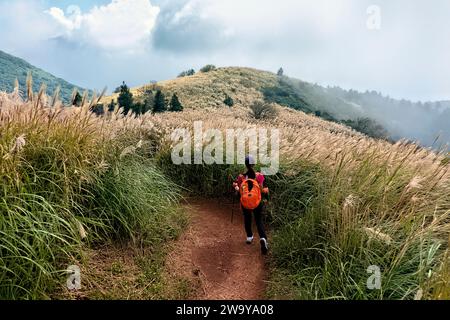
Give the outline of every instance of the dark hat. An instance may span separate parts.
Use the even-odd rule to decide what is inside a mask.
[[[251,165],[255,165],[256,163],[254,157],[252,155],[248,155],[247,157],[246,155],[245,162],[246,166]]]

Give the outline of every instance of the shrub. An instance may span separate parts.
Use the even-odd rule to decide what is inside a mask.
[[[165,97],[161,90],[158,90],[156,93],[154,100],[153,112],[155,113],[159,113],[167,111],[167,106],[166,104]]]
[[[267,119],[271,119],[275,118],[278,114],[278,112],[277,108],[274,104],[263,102],[265,101],[263,101],[258,100],[253,102],[250,106],[250,111],[249,113],[251,117],[256,119],[258,120]]]
[[[120,87],[120,91],[118,99],[118,103],[120,107],[124,109],[124,113],[126,114],[132,109],[133,105],[133,95],[130,91],[128,86],[127,86],[125,82],[123,82],[123,83]]]
[[[195,70],[194,69],[191,69],[184,71],[179,74],[178,76],[179,78],[182,77],[191,76],[195,74]]]
[[[282,77],[284,75],[284,71],[283,68],[280,68],[277,73],[277,76]]]
[[[224,101],[224,104],[230,107],[234,106],[234,100],[228,95],[226,95],[226,97]]]
[[[216,70],[216,67],[214,65],[210,64],[207,65],[200,69],[200,72],[205,73],[215,70]]]
[[[284,79],[280,78],[277,85],[272,87],[266,87],[262,88],[262,92],[264,96],[266,102],[270,102],[302,111],[309,114],[313,113],[312,109],[299,92],[293,85]]]
[[[371,137],[381,139],[387,139],[389,135],[386,129],[381,125],[376,122],[376,121],[369,118],[359,118],[355,120],[347,120],[341,121],[346,125],[347,125],[357,131],[365,134]]]
[[[180,112],[184,109],[178,98],[179,97],[175,94],[173,94],[173,95],[170,102],[170,111],[176,112]]]
[[[174,237],[178,232],[184,215],[176,210],[180,190],[156,168],[141,148],[156,143],[148,132],[142,132],[129,122],[134,118],[126,118],[117,112],[105,117],[94,117],[90,111],[92,106],[84,105],[79,108],[49,108],[43,103],[48,100],[42,94],[36,102],[23,103],[18,97],[5,97],[0,91],[0,181],[0,191],[3,196],[0,205],[0,299],[39,299],[48,298],[52,291],[66,279],[65,269],[74,259],[78,261],[86,245],[106,243],[115,240],[149,244],[154,249],[157,244]],[[99,101],[93,100],[90,105],[97,105]]]

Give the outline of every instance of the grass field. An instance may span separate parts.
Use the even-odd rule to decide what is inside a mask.
[[[229,88],[224,88],[225,80],[217,80],[217,74],[203,74],[158,84],[177,92],[186,108],[183,113],[146,114],[139,117],[121,115],[120,109],[99,118],[89,111],[96,101],[86,102],[82,108],[66,108],[41,93],[29,94],[26,102],[16,90],[13,94],[0,93],[0,173],[2,196],[0,207],[0,299],[39,299],[49,297],[65,280],[64,270],[70,262],[81,260],[87,249],[113,243],[128,243],[135,247],[146,246],[157,257],[162,251],[160,244],[179,235],[187,221],[177,208],[181,193],[188,192],[208,197],[227,194],[229,190],[229,174],[234,175],[244,168],[224,165],[173,165],[170,158],[171,143],[170,136],[174,128],[192,128],[193,121],[203,121],[204,129],[259,128],[278,128],[281,132],[281,166],[279,174],[267,178],[271,193],[269,219],[272,242],[268,295],[272,298],[311,299],[449,299],[450,183],[448,155],[435,152],[401,141],[395,144],[369,138],[344,126],[277,105],[279,116],[270,120],[255,120],[249,113],[249,104],[262,96],[256,88],[263,81],[245,70],[226,73],[222,77],[234,77]],[[366,287],[369,266],[379,266],[381,273],[381,290],[371,290]],[[218,107],[224,93],[229,93],[237,103],[234,108]],[[122,266],[114,266],[119,274]]]

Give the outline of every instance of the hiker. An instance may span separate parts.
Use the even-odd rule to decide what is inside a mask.
[[[246,243],[250,245],[254,239],[252,228],[252,211],[254,216],[260,238],[261,250],[262,254],[267,254],[268,250],[268,243],[262,220],[264,205],[264,201],[261,199],[263,194],[267,196],[269,191],[265,184],[265,178],[263,174],[254,171],[254,166],[255,162],[251,156],[246,156],[245,163],[247,169],[246,173],[239,175],[235,182],[233,184],[234,189],[240,192],[241,206],[244,215],[245,229],[247,236]]]

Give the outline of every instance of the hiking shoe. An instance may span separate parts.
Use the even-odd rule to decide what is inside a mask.
[[[268,251],[268,243],[266,239],[264,238],[263,237],[260,241],[261,247],[261,251],[263,255],[267,255]]]
[[[254,237],[253,236],[251,237],[247,237],[246,243],[250,245],[253,241]]]

